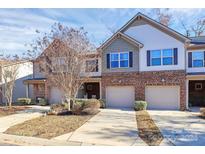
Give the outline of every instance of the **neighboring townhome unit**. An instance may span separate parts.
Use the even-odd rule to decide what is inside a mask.
[[[186,83],[187,89],[187,99],[188,105],[189,107],[198,106],[205,106],[205,37],[203,36],[199,37],[195,37],[191,38],[191,42],[188,48],[187,49],[186,64],[187,76],[187,85]]]
[[[28,90],[30,88],[28,87],[33,87],[33,93],[26,96],[38,101],[39,98],[44,98],[51,104],[61,103],[65,100],[63,91],[58,87],[52,84],[51,85],[50,78],[53,74],[57,73],[61,73],[57,71],[59,70],[51,70],[50,74],[45,74],[45,71],[41,69],[42,62],[46,59],[42,59],[40,55],[36,60],[33,61],[34,70],[33,71],[33,77],[24,81],[24,84],[26,84]],[[82,77],[89,76],[90,76],[88,80],[87,79],[79,89],[77,95],[78,98],[89,99],[93,98],[100,99],[101,97],[101,89],[100,91],[101,83],[101,57],[99,52],[89,52],[83,57],[85,57],[83,62],[82,60],[82,65],[84,65],[83,69],[81,73]],[[58,66],[57,68],[67,67],[67,64],[63,64],[63,62],[65,57],[53,57],[53,58]],[[49,47],[48,48],[54,45],[55,45],[56,41],[53,41]],[[51,52],[51,50],[46,50],[43,52]],[[51,54],[52,57],[56,54]],[[62,51],[58,50],[56,51],[60,52]]]
[[[186,91],[186,63],[185,58],[187,45],[190,41],[190,39],[163,25],[140,13],[135,16],[102,45],[99,49],[102,49],[102,97],[106,99],[107,105],[109,107],[132,107],[135,100],[144,100],[148,102],[148,109],[179,109],[184,110],[187,108]]]
[[[10,78],[11,79],[15,79],[11,76],[15,75],[11,73],[17,72],[14,74],[16,75],[15,80],[16,78],[13,91],[13,102],[16,102],[18,98],[24,98],[27,96],[27,92],[32,93],[32,87],[29,88],[31,89],[26,90],[26,86],[23,83],[23,81],[32,77],[33,73],[33,67],[32,62],[26,61],[25,60],[21,61],[15,61],[9,60],[11,61],[4,60],[0,60],[0,104],[5,104],[6,100],[4,96],[6,90],[4,89],[8,86],[5,86],[5,83],[9,83]],[[5,79],[9,81],[5,82]]]

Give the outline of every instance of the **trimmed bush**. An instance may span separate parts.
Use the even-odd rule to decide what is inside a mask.
[[[74,103],[75,102],[74,104],[77,104],[83,107],[86,101],[87,103],[88,99],[75,99]]]
[[[99,99],[100,104],[100,108],[106,108],[106,103],[105,99]]]
[[[82,110],[81,114],[86,115],[94,115],[98,113],[100,111],[96,108],[86,108]]]
[[[31,103],[29,104],[33,105],[36,105],[37,103],[35,99],[31,99]]]
[[[99,109],[100,107],[100,101],[96,99],[89,99],[86,101],[85,102],[82,107],[83,109],[90,108]]]
[[[205,108],[200,108],[200,113],[203,118],[205,118]]]
[[[44,106],[48,105],[48,101],[44,98],[38,98],[38,103],[39,101],[38,105]]]
[[[73,105],[72,112],[74,115],[81,115],[82,109],[82,108],[81,104],[74,103],[76,104]]]
[[[19,98],[18,97],[17,102],[23,105],[31,105],[31,99],[29,98]]]
[[[137,111],[146,110],[147,106],[147,102],[145,101],[135,101],[134,105],[134,109]]]
[[[66,103],[62,104],[55,104],[51,105],[51,109],[49,113],[51,115],[65,115],[69,114],[69,112],[67,106],[64,104]]]

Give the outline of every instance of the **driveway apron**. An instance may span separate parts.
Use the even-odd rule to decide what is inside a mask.
[[[130,109],[102,109],[101,112],[92,118],[86,123],[74,132],[73,133],[68,139],[68,141],[74,141],[93,144],[106,145],[118,145],[118,146],[122,145],[126,146],[135,145],[145,145],[143,141],[138,137],[137,127],[135,115],[135,112]]]
[[[168,139],[170,141],[175,145],[180,146],[200,146],[205,145],[205,120],[200,118],[196,113],[189,112],[175,111],[156,111],[152,110],[154,111],[148,111],[152,118],[160,129],[164,137]]]

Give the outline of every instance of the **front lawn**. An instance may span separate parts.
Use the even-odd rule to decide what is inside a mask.
[[[0,109],[0,117],[7,116],[12,114],[16,114],[18,111],[22,111],[26,109],[29,109],[31,107],[21,106],[12,106],[11,108],[7,107],[5,107],[1,106]]]
[[[151,146],[155,146],[160,145],[160,144],[163,139],[163,137],[159,129],[152,119],[151,118],[147,111],[136,111],[136,117],[137,125],[139,133],[139,135],[143,141],[147,143],[147,144]]]
[[[94,115],[70,115],[64,116],[48,115],[50,116],[45,116],[33,119],[25,122],[21,124],[16,125],[9,128],[5,133],[10,134],[25,136],[37,137],[49,139],[71,132],[75,130],[81,126]]]

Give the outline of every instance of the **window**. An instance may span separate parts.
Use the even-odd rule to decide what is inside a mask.
[[[173,49],[163,49],[161,50],[151,50],[151,66],[155,66],[166,65],[173,65],[174,63],[174,53]]]
[[[173,50],[171,49],[164,49],[163,51],[162,49],[163,57],[163,65],[173,65],[173,58],[174,60]]]
[[[195,67],[203,67],[204,65],[204,52],[192,52],[192,66]]]
[[[202,90],[202,83],[195,83],[195,90]]]
[[[151,65],[153,66],[157,66],[161,65],[161,50],[152,50],[151,53]]]
[[[111,68],[124,68],[128,67],[129,63],[129,53],[125,52],[127,53],[111,53]]]
[[[88,72],[98,72],[98,60],[96,59],[92,59],[94,60],[87,60],[86,62],[86,66],[85,71]]]
[[[65,57],[57,57],[53,59],[52,62],[53,63],[51,68],[53,72],[68,72],[68,62]]]

